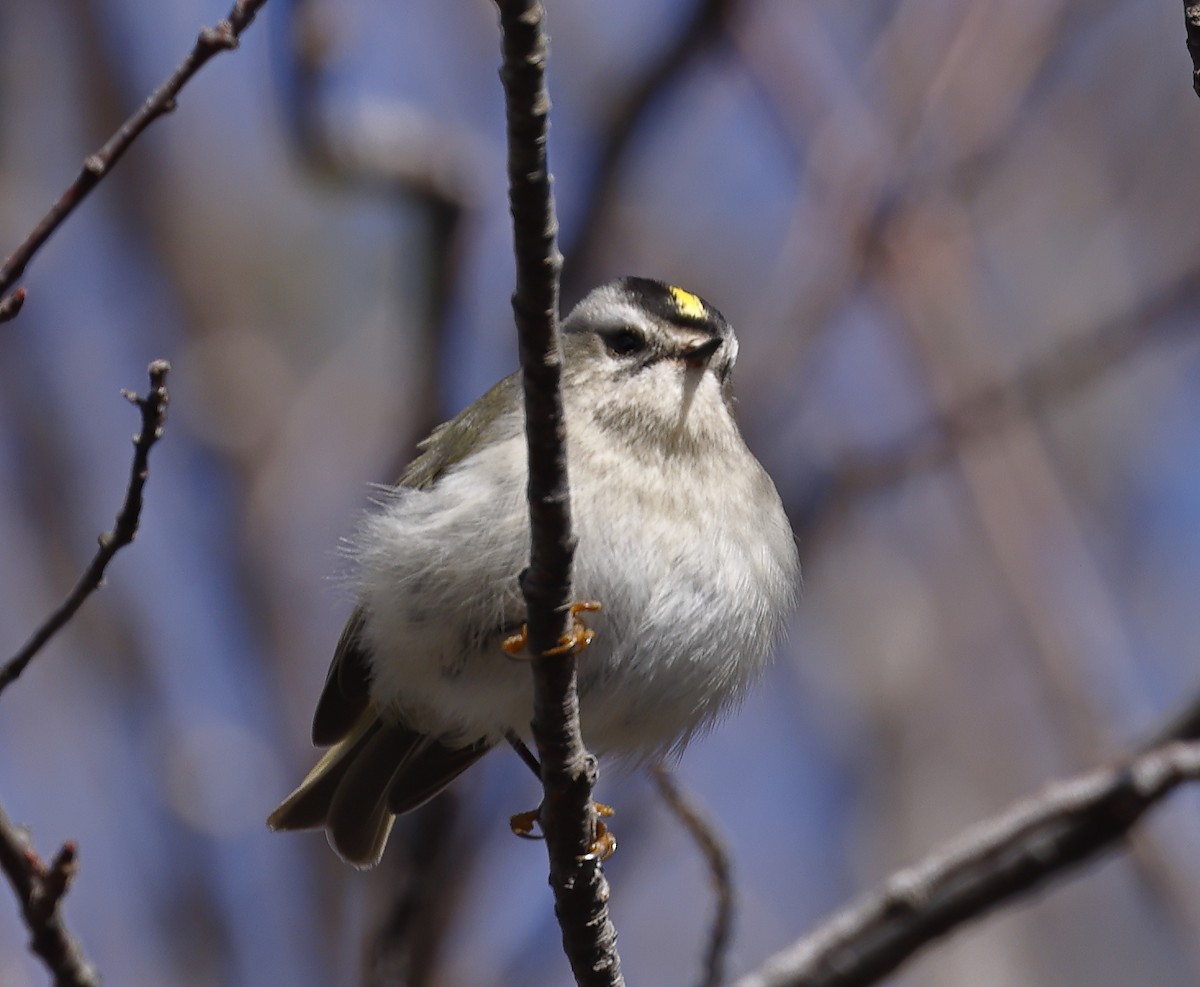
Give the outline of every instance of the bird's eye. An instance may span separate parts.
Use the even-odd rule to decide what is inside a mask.
[[[600,335],[608,352],[615,356],[625,356],[638,352],[645,348],[645,340],[641,333],[631,328],[624,327],[618,329],[603,331]]]

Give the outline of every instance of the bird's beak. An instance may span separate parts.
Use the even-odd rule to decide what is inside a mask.
[[[694,344],[684,350],[683,358],[687,366],[691,369],[703,370],[720,347],[723,341],[720,337],[715,336]]]

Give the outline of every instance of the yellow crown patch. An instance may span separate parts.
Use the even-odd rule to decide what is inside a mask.
[[[707,311],[704,303],[698,296],[676,286],[670,285],[668,289],[680,314],[686,317],[699,320],[707,318]]]

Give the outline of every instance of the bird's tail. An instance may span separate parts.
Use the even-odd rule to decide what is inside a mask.
[[[331,747],[297,788],[267,819],[272,830],[326,829],[330,844],[344,860],[358,867],[370,867],[379,861],[396,815],[415,809],[438,793],[493,746],[484,740],[456,749],[398,724],[386,723],[371,711],[364,712],[344,738]]]

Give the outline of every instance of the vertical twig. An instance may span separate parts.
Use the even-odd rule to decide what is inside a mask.
[[[1184,0],[1184,9],[1186,32],[1186,44],[1193,66],[1193,88],[1200,97],[1200,3],[1189,2]]]
[[[579,726],[574,655],[546,655],[566,633],[575,540],[572,532],[561,386],[562,357],[558,326],[558,297],[561,263],[547,155],[549,99],[545,84],[547,49],[542,4],[525,0],[498,0],[503,38],[503,68],[508,132],[510,197],[517,273],[513,305],[519,337],[524,386],[529,465],[529,499],[532,531],[530,565],[522,575],[535,688],[533,732],[540,756],[545,795],[540,817],[550,859],[550,874],[565,951],[580,985],[623,985],[614,929],[607,913],[608,888],[598,858],[591,851],[597,824],[590,796],[597,776],[596,761],[583,747]]]
[[[81,946],[64,925],[59,914],[59,908],[77,866],[77,853],[73,843],[64,844],[48,868],[37,854],[27,833],[12,824],[0,809],[0,869],[5,873],[19,902],[30,936],[30,948],[43,962],[54,978],[55,987],[101,987],[100,977],[84,954]]]
[[[99,547],[92,560],[64,601],[45,620],[18,651],[0,669],[0,693],[18,678],[33,658],[44,646],[72,617],[89,596],[101,585],[106,568],[118,551],[133,542],[138,529],[143,501],[143,491],[148,475],[148,458],[150,450],[161,436],[165,422],[168,399],[165,382],[170,366],[165,360],[156,360],[149,365],[150,388],[145,399],[129,391],[121,392],[129,401],[138,407],[142,418],[142,427],[134,439],[134,453],[127,493],[112,530],[99,536]]]
[[[37,854],[27,833],[12,824],[0,809],[0,868],[9,880],[31,935],[30,949],[40,957],[55,978],[55,987],[99,987],[101,980],[60,918],[59,907],[76,869],[76,850],[73,843],[65,844],[48,867]],[[141,411],[142,427],[134,437],[134,452],[128,489],[112,530],[100,536],[98,551],[66,599],[43,622],[23,647],[0,668],[0,691],[14,681],[47,642],[69,621],[90,594],[100,586],[106,567],[118,551],[133,541],[139,525],[150,450],[163,433],[168,397],[164,382],[170,366],[160,359],[149,365],[150,388],[144,398],[126,390],[123,395]]]

